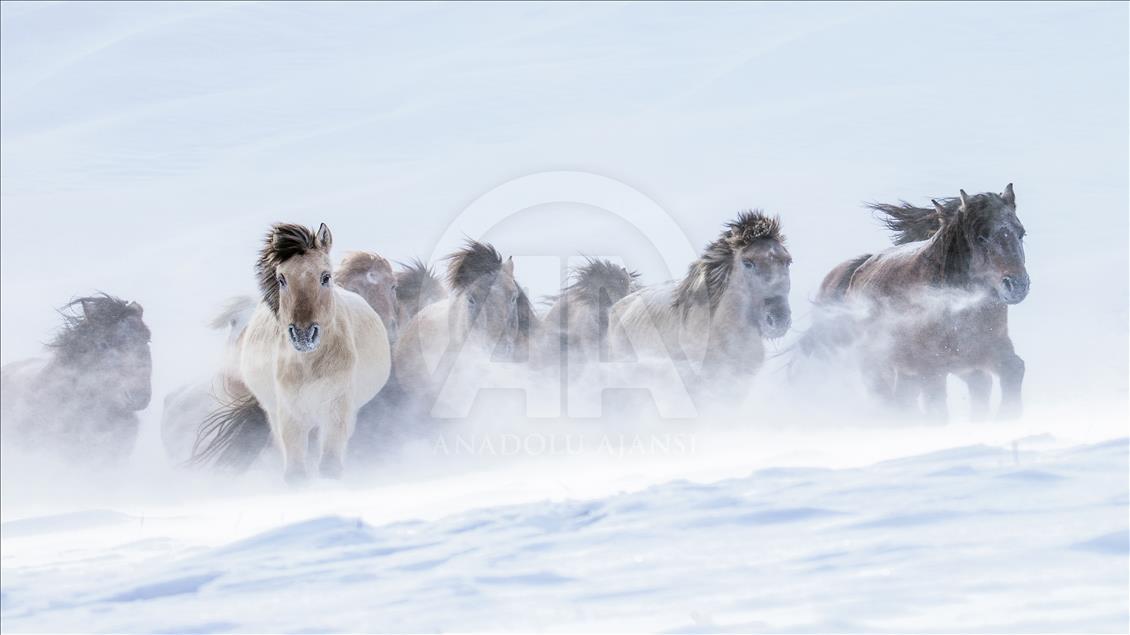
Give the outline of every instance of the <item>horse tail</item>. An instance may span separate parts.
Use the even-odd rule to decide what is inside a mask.
[[[892,232],[892,242],[897,245],[927,240],[935,234],[941,227],[942,221],[937,209],[916,207],[904,201],[900,201],[898,205],[873,203],[866,205],[880,217],[880,221]],[[948,209],[952,207],[956,209],[954,199],[939,199],[939,203]]]
[[[849,314],[850,308],[845,306],[844,301],[848,288],[855,273],[865,262],[871,258],[871,254],[866,254],[840,264],[827,274],[820,287],[814,308],[812,324],[795,343],[795,347],[804,355],[810,357],[824,357],[849,344],[852,338],[851,322]]]
[[[236,296],[228,299],[221,310],[208,324],[211,329],[218,330],[228,328],[240,331],[247,323],[257,304],[257,300],[249,296]],[[238,335],[238,332],[232,334]]]
[[[270,428],[266,413],[254,396],[248,393],[212,412],[202,423],[197,432],[188,464],[194,466],[214,465],[237,472],[245,472],[268,444],[271,437]]]

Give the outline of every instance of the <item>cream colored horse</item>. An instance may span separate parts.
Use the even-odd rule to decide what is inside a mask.
[[[646,288],[629,295],[614,305],[610,319],[609,345],[616,357],[662,357],[690,370],[697,383],[709,385],[713,379],[721,377],[750,377],[758,371],[765,358],[763,339],[781,337],[790,326],[791,316],[788,300],[790,255],[784,244],[777,219],[753,211],[745,212],[726,226],[719,238],[709,244],[700,258],[692,263],[684,280]]]
[[[358,409],[377,394],[389,377],[390,355],[387,331],[378,315],[361,297],[334,284],[329,258],[332,236],[324,223],[316,233],[300,225],[278,224],[269,232],[257,263],[261,300],[241,339],[239,384],[232,389],[234,403],[207,421],[201,430],[194,455],[196,460],[235,464],[257,454],[261,448],[235,447],[239,440],[250,436],[245,429],[268,425],[271,437],[282,452],[287,482],[302,481],[307,475],[307,456],[313,440],[319,448],[319,472],[324,476],[339,478]]]
[[[466,246],[449,257],[448,282],[452,294],[449,298],[424,306],[405,327],[394,351],[394,361],[398,380],[405,393],[419,405],[430,408],[455,367],[469,361],[472,368],[477,360],[506,361],[527,361],[529,354],[530,337],[536,325],[536,318],[527,296],[515,281],[513,259],[504,260],[491,245],[469,240]]]

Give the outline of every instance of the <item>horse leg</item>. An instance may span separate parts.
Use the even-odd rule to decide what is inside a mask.
[[[1001,402],[998,417],[1002,419],[1009,419],[1018,417],[1022,412],[1021,388],[1025,372],[1025,362],[1011,350],[1009,345],[1009,350],[999,362],[998,370],[1001,387]]]
[[[980,370],[973,370],[961,375],[969,390],[971,405],[971,420],[976,421],[984,421],[988,415],[989,403],[992,385],[992,378],[987,372]]]
[[[319,471],[322,476],[327,478],[340,479],[344,469],[344,459],[348,442],[355,424],[355,413],[338,411],[331,414],[330,422],[323,429],[323,444]]]
[[[306,455],[309,442],[309,431],[305,429],[292,417],[284,415],[281,418],[280,434],[285,466],[284,477],[287,483],[293,485],[305,481],[307,477],[306,464]]]
[[[948,418],[947,396],[946,385],[947,374],[943,373],[922,376],[921,383],[923,392],[924,406],[927,417],[935,423],[945,423]]]

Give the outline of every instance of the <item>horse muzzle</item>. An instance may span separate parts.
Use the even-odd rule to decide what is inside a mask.
[[[1008,304],[1016,304],[1024,300],[1028,294],[1030,289],[1030,279],[1026,272],[1018,275],[1007,275],[1002,277],[998,290],[1001,300]]]
[[[320,327],[316,322],[306,328],[300,327],[292,323],[288,328],[288,334],[291,342],[296,351],[305,353],[314,351],[317,347],[320,340]]]
[[[762,337],[773,339],[781,337],[791,328],[791,311],[787,301],[779,300],[766,301],[765,309],[760,321],[760,328]]]

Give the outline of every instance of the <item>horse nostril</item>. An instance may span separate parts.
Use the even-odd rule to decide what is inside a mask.
[[[320,328],[318,324],[315,324],[311,326],[310,337],[311,342],[315,342],[318,340],[320,332]]]
[[[1002,278],[1002,283],[1008,293],[1013,293],[1015,289],[1016,284],[1014,279],[1010,276],[1006,276]]]
[[[298,335],[297,330],[294,324],[290,324],[288,327],[288,333],[292,340],[298,340]]]

